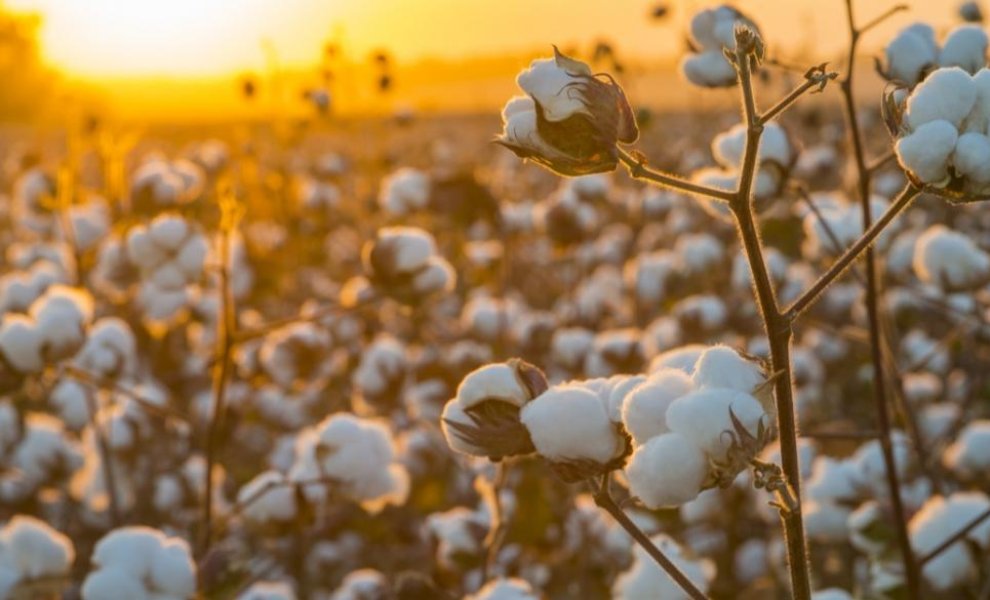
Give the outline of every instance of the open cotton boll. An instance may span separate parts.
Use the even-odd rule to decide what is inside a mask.
[[[943,120],[958,128],[974,107],[977,97],[977,87],[971,75],[957,67],[938,69],[926,78],[910,95],[907,102],[906,120],[911,129],[917,131],[922,125],[938,120]]]
[[[938,60],[940,67],[958,67],[971,74],[986,66],[988,38],[986,33],[980,25],[961,25],[953,30],[945,40]]]
[[[693,391],[694,385],[690,377],[681,370],[669,368],[653,372],[648,379],[635,387],[627,396],[621,407],[621,419],[626,429],[632,436],[636,444],[643,444],[652,438],[669,431],[666,422],[666,412],[672,402],[678,398]]]
[[[961,529],[973,515],[963,511],[951,510],[949,503],[942,497],[937,496],[929,500],[911,519],[908,526],[911,545],[917,556],[925,556],[945,542],[952,533]],[[965,540],[959,540],[923,565],[922,574],[926,581],[937,591],[945,591],[966,585],[974,581],[978,574],[978,566],[972,554],[965,544]]]
[[[118,595],[126,592],[126,597],[149,597],[191,598],[196,590],[196,568],[186,541],[176,537],[170,538],[160,531],[142,525],[115,529],[103,537],[95,546],[91,560],[95,568],[87,577],[83,585],[82,594],[84,600],[98,600],[109,597],[125,597]],[[110,591],[109,596],[103,594]]]
[[[533,589],[527,581],[519,578],[500,578],[488,582],[480,589],[476,593],[465,596],[464,600],[539,600],[540,596]]]
[[[329,417],[314,427],[302,431],[297,442],[295,462],[288,477],[295,481],[323,477],[327,477],[335,481],[335,488],[370,512],[376,512],[388,504],[402,504],[406,499],[409,489],[408,472],[395,462],[396,452],[389,430],[384,424],[343,413],[339,413]],[[318,486],[308,486],[303,492],[313,501],[322,501],[325,491]]]
[[[388,335],[379,335],[364,351],[357,367],[352,374],[352,383],[363,395],[378,396],[385,393],[394,385],[404,377],[407,365],[405,347],[395,338]]]
[[[651,509],[678,506],[697,498],[708,476],[709,470],[708,460],[704,452],[689,439],[677,433],[665,433],[650,439],[635,450],[625,470],[631,493]]]
[[[612,597],[616,600],[681,600],[690,598],[684,591],[640,546],[636,546],[634,552],[634,562],[631,568],[619,575],[612,588]],[[709,559],[693,559],[671,538],[664,534],[659,534],[650,538],[654,544],[703,594],[707,592],[716,574],[715,566]]]
[[[947,450],[944,455],[943,460],[946,466],[959,475],[966,477],[971,477],[985,475],[990,469],[990,420],[977,420],[965,425],[959,436]]]
[[[692,377],[693,385],[699,389],[714,388],[726,388],[750,394],[759,386],[765,382],[766,378],[761,368],[755,361],[744,358],[735,350],[727,346],[718,345],[709,348],[702,353],[698,360]]]
[[[426,207],[429,200],[430,190],[430,180],[427,174],[412,168],[404,167],[395,171],[383,179],[378,198],[379,205],[390,215],[401,216]]]
[[[981,133],[969,132],[963,134],[958,138],[952,160],[956,173],[961,176],[968,178],[970,181],[981,184],[990,183],[990,138]]]
[[[366,568],[353,571],[346,575],[338,588],[334,591],[329,600],[362,600],[368,598],[386,598],[390,596],[390,590],[388,581],[384,574],[374,569]]]
[[[378,230],[379,242],[386,246],[390,245],[394,254],[394,269],[402,274],[414,271],[422,267],[430,257],[437,252],[434,238],[424,230],[410,227],[391,227]]]
[[[0,322],[0,353],[8,364],[15,369],[24,373],[40,372],[44,367],[45,363],[42,353],[44,339],[33,320],[26,316],[15,314],[6,314]]]
[[[583,365],[585,357],[594,344],[595,334],[587,329],[576,327],[557,329],[553,335],[551,342],[551,351],[555,361],[566,368],[573,370]]]
[[[923,124],[907,135],[898,139],[895,145],[895,152],[901,165],[924,183],[936,184],[947,178],[949,162],[958,140],[958,129],[946,119],[936,119]]]
[[[258,523],[264,523],[272,521],[283,522],[292,520],[296,514],[295,490],[283,474],[272,470],[263,472],[252,479],[239,490],[237,496],[237,503],[245,507],[241,513],[247,520]]]
[[[948,291],[970,289],[984,284],[990,276],[990,254],[981,249],[967,236],[939,224],[929,227],[917,240],[913,262],[915,273],[921,281],[939,286]]]
[[[917,23],[900,31],[885,49],[888,77],[904,82],[910,86],[917,84],[920,80],[924,71],[937,63],[939,51],[935,39],[935,32],[929,25],[922,23]]]
[[[860,486],[871,489],[878,495],[886,494],[885,480],[886,466],[881,445],[879,440],[872,440],[861,445],[849,460],[856,470],[856,483]],[[894,463],[899,481],[906,479],[909,471],[914,465],[914,455],[909,438],[901,431],[895,430],[890,433],[890,442],[893,449]]]
[[[523,407],[519,417],[530,433],[533,443],[540,455],[553,462],[567,462],[588,460],[605,465],[625,451],[625,443],[610,419],[603,399],[593,391],[576,383],[552,387]]]
[[[540,59],[532,62],[528,69],[518,75],[516,82],[542,108],[544,117],[549,121],[558,122],[578,113],[587,113],[587,109],[578,94],[567,94],[567,86],[582,81],[557,64],[556,59]]]
[[[671,431],[679,433],[703,450],[715,461],[724,461],[736,435],[736,430],[730,415],[730,410],[750,435],[757,437],[759,424],[767,418],[760,402],[749,394],[729,389],[717,388],[707,388],[692,393],[673,401],[666,414],[667,425]],[[731,431],[732,435],[724,434]]]
[[[87,327],[93,318],[93,299],[85,290],[59,285],[52,285],[31,307],[28,314],[35,320],[35,327],[40,336],[45,357],[51,360],[60,360],[68,357],[78,351],[85,341]]]
[[[805,488],[806,495],[810,498],[822,501],[849,501],[857,498],[861,495],[858,473],[855,466],[849,461],[835,459],[828,456],[817,456],[812,464],[810,477]]]
[[[733,84],[736,80],[737,74],[735,68],[725,57],[720,49],[713,49],[694,54],[689,54],[683,57],[680,64],[680,71],[689,82],[700,87],[725,87]]]
[[[18,572],[20,579],[33,579],[45,577],[56,577],[68,574],[75,556],[74,547],[69,538],[39,519],[25,515],[16,515],[0,529],[0,563],[9,562]]]
[[[533,398],[533,391],[523,378],[525,374],[518,371],[515,365],[508,363],[496,363],[483,366],[470,373],[463,379],[456,392],[456,399],[466,410],[485,400],[497,400],[510,403],[520,407]]]
[[[851,511],[848,507],[827,501],[820,502],[812,500],[801,503],[806,534],[810,540],[822,543],[840,543],[846,541],[848,537],[848,529],[847,522]]]

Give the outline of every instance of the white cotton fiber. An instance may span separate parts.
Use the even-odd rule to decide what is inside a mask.
[[[977,87],[971,76],[960,68],[955,67],[936,70],[913,91],[907,102],[906,122],[911,129],[917,131],[920,126],[936,120],[944,120],[958,128],[975,105],[977,94]]]
[[[580,385],[570,384],[551,388],[525,406],[520,413],[521,420],[528,430],[539,454],[552,461],[562,461],[588,459],[604,465],[622,451],[623,443],[610,419],[604,402],[594,391]]]
[[[938,50],[935,40],[934,30],[926,24],[918,23],[902,30],[885,49],[889,76],[896,80],[902,81],[909,85],[914,85],[920,80],[922,72],[928,67],[936,64],[938,56]]]
[[[672,403],[666,414],[667,424],[670,430],[679,433],[705,451],[713,460],[720,461],[724,460],[731,445],[735,430],[730,414],[730,410],[752,436],[756,436],[759,423],[766,417],[760,402],[748,394],[729,389],[707,388],[682,397]],[[731,436],[724,432],[732,432]]]
[[[647,380],[639,385],[626,397],[622,407],[622,422],[637,444],[643,444],[653,437],[667,432],[666,413],[671,403],[678,398],[693,391],[694,387],[690,377],[681,370],[669,368],[654,372]]]
[[[966,177],[972,181],[981,184],[990,182],[990,138],[980,133],[971,132],[962,134],[957,141],[952,160],[958,175]]]
[[[939,66],[944,67],[959,67],[969,73],[975,73],[986,65],[986,55],[988,43],[988,36],[981,26],[975,25],[961,25],[953,30],[945,40],[939,58]]]
[[[708,460],[704,452],[690,440],[677,433],[666,433],[655,437],[637,448],[625,469],[631,493],[651,509],[677,506],[696,499],[708,474]]]
[[[899,139],[896,144],[895,151],[901,164],[924,183],[938,183],[948,176],[948,164],[958,139],[958,131],[954,125],[947,120],[939,119],[925,123],[906,136]]]

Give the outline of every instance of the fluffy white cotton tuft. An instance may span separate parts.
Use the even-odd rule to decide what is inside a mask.
[[[677,433],[667,433],[653,437],[636,449],[625,470],[631,493],[651,509],[678,506],[694,499],[698,496],[707,477],[709,469],[708,460],[704,452],[688,439]]]
[[[609,416],[606,404],[607,400],[602,398],[592,390],[579,384],[569,384],[552,387],[524,407],[520,414],[521,421],[526,427],[539,454],[552,461],[559,462],[590,460],[602,464],[606,464],[624,451],[624,442]]]

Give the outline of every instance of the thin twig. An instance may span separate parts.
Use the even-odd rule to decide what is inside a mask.
[[[694,183],[675,176],[651,169],[646,166],[645,158],[641,156],[635,156],[620,148],[617,148],[618,157],[627,167],[632,178],[647,180],[661,186],[691,194],[704,196],[728,202],[735,196],[733,192],[710,187]]]
[[[203,537],[202,548],[204,552],[209,548],[212,540],[213,497],[213,468],[216,463],[220,431],[223,418],[226,390],[232,368],[232,355],[236,333],[236,314],[230,280],[231,237],[239,219],[238,206],[232,193],[227,192],[220,195],[221,217],[219,242],[220,246],[220,258],[222,267],[219,277],[219,289],[220,303],[217,326],[218,361],[214,366],[212,411],[207,431],[206,450],[206,459]]]
[[[909,183],[892,202],[885,212],[854,242],[808,290],[785,311],[785,315],[792,321],[796,319],[816,302],[822,293],[858,259],[866,249],[870,247],[895,217],[905,210],[919,194],[921,190]]]
[[[626,514],[611,496],[609,483],[611,475],[605,474],[603,478],[601,485],[594,493],[594,499],[597,505],[610,514],[633,538],[688,596],[694,600],[706,600],[707,597],[652,541]]]
[[[491,485],[490,493],[491,515],[491,525],[484,541],[486,549],[486,559],[482,567],[483,581],[487,581],[492,574],[501,548],[508,530],[508,525],[506,521],[501,500],[500,493],[506,482],[508,470],[505,459],[494,465],[495,475]]]
[[[867,170],[871,175],[895,159],[896,155],[893,150],[889,150],[880,156],[876,158],[867,165]]]
[[[88,407],[90,425],[93,431],[101,457],[102,465],[103,482],[106,488],[109,504],[109,509],[112,527],[118,527],[121,518],[112,453],[110,449],[106,434],[100,426],[98,418],[98,407],[95,399],[92,394],[84,394]]]
[[[990,507],[982,513],[975,517],[963,527],[954,533],[932,550],[917,560],[917,568],[921,568],[926,564],[948,549],[960,540],[965,537],[973,530],[989,518],[990,518]]]
[[[813,67],[805,72],[805,81],[794,89],[790,93],[761,115],[757,119],[760,124],[765,124],[787,109],[803,95],[810,90],[818,89],[810,93],[821,92],[829,81],[836,79],[839,73],[833,72],[828,72],[824,69],[828,63],[824,63],[816,67]]]

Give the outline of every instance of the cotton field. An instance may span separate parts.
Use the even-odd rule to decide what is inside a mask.
[[[545,38],[540,55],[520,67],[500,110],[451,115],[399,105],[373,117],[336,116],[338,63],[328,45],[319,86],[298,93],[305,119],[280,106],[260,111],[257,96],[279,80],[243,76],[236,89],[255,117],[234,123],[129,125],[64,109],[61,119],[0,126],[0,599],[478,600],[581,599],[990,599],[990,41],[979,2],[954,7],[948,26],[920,21],[909,6],[838,0],[844,51],[794,64],[753,6],[655,4],[649,18],[688,40],[676,55],[677,85],[724,100],[686,110],[652,111],[615,48],[600,42],[593,55]],[[388,52],[372,56],[375,92],[388,99],[399,72]],[[279,73],[274,43],[266,46],[273,73]]]

